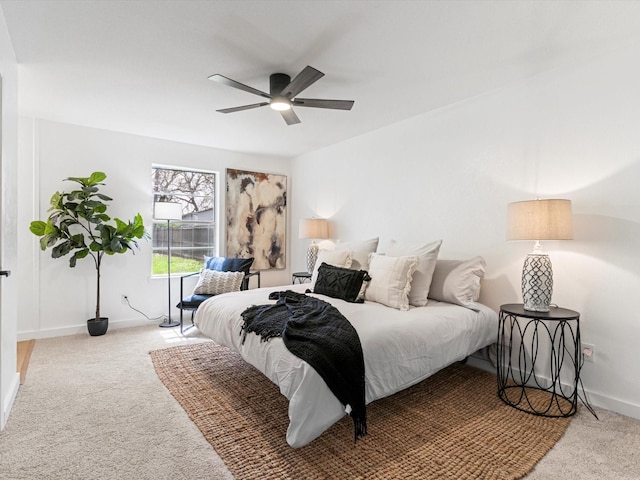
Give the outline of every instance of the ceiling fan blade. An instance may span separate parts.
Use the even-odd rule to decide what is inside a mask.
[[[219,74],[215,74],[208,77],[208,79],[232,87],[251,93],[270,99],[271,97],[270,95],[264,92],[249,86],[245,85],[234,80],[228,78]]]
[[[354,104],[354,101],[346,100],[336,100],[314,99],[309,99],[296,98],[292,102],[295,106],[310,107],[332,109],[347,110],[351,110]]]
[[[307,66],[282,90],[281,95],[285,96],[288,98],[293,98],[298,94],[324,76],[324,74],[311,66]]]
[[[217,112],[224,113],[231,113],[246,110],[257,108],[268,105],[270,103],[268,102],[263,102],[259,103],[253,104],[248,105],[217,110]]]
[[[300,119],[298,117],[293,110],[294,109],[290,109],[285,111],[280,111],[281,114],[287,124],[287,125],[291,125],[301,123]]]

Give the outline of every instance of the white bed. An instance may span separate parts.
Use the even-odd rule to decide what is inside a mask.
[[[310,294],[334,305],[352,324],[357,331],[362,345],[365,363],[366,403],[388,396],[419,382],[445,367],[494,342],[497,334],[497,314],[485,305],[477,304],[477,311],[461,306],[430,300],[426,307],[411,307],[409,311],[401,311],[373,302],[358,304],[320,295]],[[307,363],[289,352],[279,337],[263,343],[257,334],[248,334],[243,345],[240,333],[242,324],[241,312],[250,305],[276,303],[267,299],[270,292],[289,290],[303,293],[310,285],[303,284],[228,293],[213,297],[202,304],[196,312],[195,323],[201,332],[218,343],[239,352],[244,359],[266,375],[289,400],[289,425],[286,436],[288,444],[294,447],[304,446],[316,438],[346,414],[344,408],[313,368]]]

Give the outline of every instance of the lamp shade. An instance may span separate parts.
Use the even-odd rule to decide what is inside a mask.
[[[159,220],[182,220],[182,205],[178,203],[168,202],[156,202],[154,210],[154,219]]]
[[[569,240],[573,238],[571,201],[563,199],[548,199],[544,200],[521,201],[508,204],[508,217],[507,240]]]
[[[325,239],[329,238],[329,233],[328,222],[326,219],[311,218],[307,219],[301,219],[299,225],[299,238],[306,239]]]

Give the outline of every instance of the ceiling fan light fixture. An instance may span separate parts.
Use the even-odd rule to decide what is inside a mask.
[[[275,111],[279,112],[287,125],[300,124],[300,120],[294,111],[292,106],[301,107],[308,107],[339,110],[351,110],[354,100],[338,100],[320,99],[298,98],[298,94],[303,91],[325,75],[311,66],[306,66],[292,81],[289,75],[281,73],[271,74],[269,78],[269,93],[265,92],[243,84],[219,74],[210,75],[210,80],[268,99],[268,101],[230,108],[218,109],[217,112],[226,114],[258,108],[268,105]]]
[[[280,97],[273,97],[270,103],[270,107],[274,110],[279,111],[286,111],[291,109],[291,104],[290,100],[285,97],[284,97],[278,96]]]

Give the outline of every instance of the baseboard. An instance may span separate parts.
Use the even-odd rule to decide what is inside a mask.
[[[20,384],[20,374],[16,372],[8,392],[2,403],[3,407],[2,415],[0,417],[0,430],[4,429],[9,417],[12,408],[18,393],[19,388]]]
[[[617,399],[595,391],[585,388],[585,393],[588,401],[592,406],[600,408],[626,416],[640,420],[640,406],[623,400]],[[490,360],[480,353],[476,353],[471,355],[467,360],[467,364],[495,374],[496,370]],[[579,395],[583,396],[582,388],[579,389]]]
[[[588,401],[591,405],[611,411],[622,415],[640,420],[640,405],[635,404],[604,395],[600,393],[585,389]]]
[[[84,324],[71,326],[52,328],[39,330],[23,331],[17,333],[17,340],[21,341],[33,339],[38,339],[72,335],[81,334],[87,334],[87,326],[85,322]],[[109,330],[134,327],[138,326],[149,325],[155,323],[159,324],[161,320],[155,320],[151,321],[144,319],[136,318],[138,319],[126,319],[113,321],[109,320]]]
[[[473,354],[467,358],[467,365],[469,365],[496,374],[496,369],[488,358],[475,354]]]

